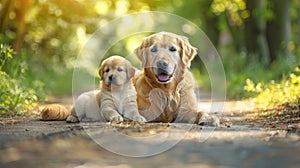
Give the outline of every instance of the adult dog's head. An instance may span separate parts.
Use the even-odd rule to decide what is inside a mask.
[[[196,49],[190,45],[186,37],[167,32],[161,32],[152,35],[144,39],[141,45],[136,49],[135,48],[135,53],[141,62],[147,77],[155,81],[160,84],[166,84],[172,82],[174,78],[178,81],[182,80],[185,71],[190,65],[196,53]]]
[[[103,82],[103,83],[106,88],[117,87],[124,85],[127,82],[133,77],[135,73],[135,69],[128,60],[120,56],[111,56],[103,61],[98,72],[100,77]]]

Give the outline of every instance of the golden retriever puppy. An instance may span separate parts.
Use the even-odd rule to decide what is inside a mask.
[[[162,122],[180,122],[195,123],[199,124],[199,119],[202,118],[204,113],[198,111],[197,99],[194,92],[195,86],[195,82],[191,73],[188,69],[197,52],[195,48],[191,45],[186,37],[167,32],[160,32],[145,38],[141,45],[135,49],[135,54],[142,63],[143,71],[134,76],[133,80],[137,93],[137,101],[140,114],[145,117],[147,121]]]
[[[67,118],[67,122],[90,121],[111,121],[120,122],[124,120],[131,120],[141,122],[146,122],[146,119],[139,114],[137,107],[136,96],[136,92],[132,82],[132,78],[135,73],[135,68],[125,58],[118,56],[111,56],[102,62],[101,66],[98,72],[102,80],[100,84],[100,90],[92,91],[81,94],[75,102],[75,105],[71,112],[72,114]]]

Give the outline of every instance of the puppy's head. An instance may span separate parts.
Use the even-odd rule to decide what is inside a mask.
[[[128,60],[120,56],[111,56],[103,61],[98,72],[101,79],[106,87],[114,87],[121,86],[127,82],[133,77],[135,73],[135,69]]]
[[[170,83],[173,79],[175,76],[179,81],[181,79],[186,68],[190,66],[191,62],[196,54],[196,48],[192,47],[186,37],[167,32],[161,32],[152,35],[144,39],[141,45],[136,49],[135,48],[135,53],[141,62],[143,67],[148,74],[151,78],[155,78],[158,83],[163,84]]]

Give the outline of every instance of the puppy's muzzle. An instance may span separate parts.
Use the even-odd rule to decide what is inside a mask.
[[[116,77],[117,79],[116,75],[111,75],[107,78],[109,79],[109,84],[115,84],[116,82]]]

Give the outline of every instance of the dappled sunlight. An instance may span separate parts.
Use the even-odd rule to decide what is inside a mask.
[[[109,9],[110,9],[112,4],[111,1],[100,1],[96,2],[96,3],[94,8],[99,15],[103,15],[107,13],[108,13]]]
[[[116,1],[116,5],[115,3],[116,7],[115,14],[118,16],[126,14],[130,5],[130,3],[126,0],[120,0]]]
[[[82,47],[83,47],[88,38],[86,34],[86,28],[83,26],[79,26],[77,29],[76,33],[77,35],[78,42],[81,48]]]
[[[140,45],[140,41],[143,39],[139,38],[135,37],[136,38],[128,38],[127,42],[126,43],[126,47],[128,51],[134,51],[134,49],[135,49]]]
[[[232,20],[232,24],[239,25],[241,25],[244,19],[248,18],[249,16],[249,11],[246,10],[246,4],[244,0],[214,0],[212,4],[212,9],[215,13],[220,14],[220,13],[227,12],[229,16]]]

